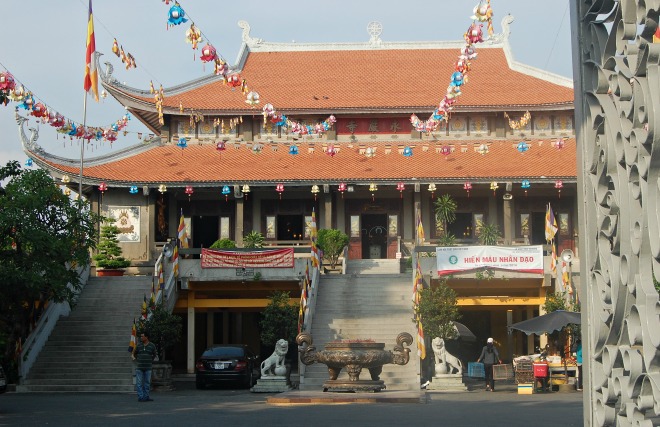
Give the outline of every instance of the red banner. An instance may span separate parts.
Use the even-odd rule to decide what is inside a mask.
[[[237,251],[204,249],[203,247],[201,257],[201,268],[208,268],[290,268],[294,267],[294,248],[271,249],[256,251]]]

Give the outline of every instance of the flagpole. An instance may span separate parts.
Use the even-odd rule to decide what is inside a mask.
[[[84,162],[84,142],[85,142],[84,138],[80,138],[80,163],[79,186],[79,201],[82,202],[82,186]],[[87,102],[87,91],[85,91],[83,109],[83,130],[86,126]],[[82,203],[79,205],[82,206]]]

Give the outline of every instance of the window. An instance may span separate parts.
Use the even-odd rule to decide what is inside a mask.
[[[229,239],[230,237],[230,218],[228,217],[221,217],[220,220],[220,237],[221,239],[225,238]]]
[[[457,212],[455,221],[448,225],[448,232],[454,235],[458,239],[472,239],[474,235],[473,213],[463,213]]]

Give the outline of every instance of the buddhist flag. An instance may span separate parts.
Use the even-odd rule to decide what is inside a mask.
[[[657,27],[656,31],[653,36],[653,43],[660,43],[660,26]]]
[[[136,323],[135,319],[134,319],[132,327],[130,340],[129,343],[128,351],[132,353],[134,350],[136,346],[137,341],[136,340],[137,330]]]
[[[573,294],[573,290],[571,285],[570,282],[570,278],[568,264],[567,262],[562,261],[562,282],[565,290],[567,290],[569,294]]]
[[[145,320],[147,320],[147,306],[148,308],[147,302],[146,293],[144,296],[142,305],[141,310],[142,319]]]
[[[183,211],[181,210],[180,222],[179,222],[177,239],[178,239],[180,247],[183,248],[187,248],[189,247],[188,243],[188,239],[185,222],[183,214]]]
[[[554,238],[554,237],[558,230],[557,222],[553,212],[550,204],[548,203],[546,212],[545,221],[545,238],[547,242],[551,242]]]
[[[417,240],[416,244],[421,246],[424,242],[425,238],[423,226],[422,221],[421,210],[417,210],[416,227],[416,238]]]
[[[417,261],[413,292],[413,303],[414,317],[417,327],[417,343],[418,355],[421,359],[425,359],[426,356],[426,352],[422,320],[418,313],[418,309],[420,302],[420,291],[423,287],[421,265],[418,257]]]
[[[92,8],[92,0],[89,0],[88,22],[86,48],[86,59],[84,83],[84,87],[85,91],[93,95],[95,100],[99,102],[98,87],[98,73],[96,67],[96,63],[94,59],[94,54],[96,50],[95,45],[95,39]]]
[[[315,211],[313,210],[312,212],[310,228],[311,252],[312,266],[318,268],[320,267],[320,259],[319,252],[318,248],[316,244],[317,236],[318,236],[316,222]]]
[[[173,251],[172,258],[173,268],[173,272],[175,279],[178,278],[179,272],[179,260],[178,249],[178,245],[175,245]]]
[[[556,273],[557,263],[558,263],[556,250],[556,246],[554,242],[552,242],[551,245],[551,265],[550,265],[552,273]]]

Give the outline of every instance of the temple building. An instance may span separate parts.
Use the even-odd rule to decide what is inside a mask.
[[[545,230],[548,203],[557,219],[557,255],[568,249],[577,254],[577,180],[573,80],[516,62],[508,41],[512,17],[502,20],[502,31],[475,45],[467,58],[464,40],[444,42],[386,42],[373,27],[366,43],[272,43],[251,36],[249,24],[242,22],[243,44],[237,61],[226,75],[209,75],[161,90],[126,87],[113,76],[111,66],[100,66],[102,87],[153,133],[155,138],[104,156],[84,160],[83,191],[97,211],[122,221],[121,247],[133,263],[128,273],[151,274],[166,242],[177,238],[179,221],[183,217],[190,243],[188,273],[181,271],[173,310],[187,318],[187,341],[180,362],[188,367],[209,341],[240,341],[259,346],[258,338],[247,336],[258,328],[257,316],[269,290],[292,290],[292,299],[300,296],[301,257],[309,257],[309,251],[295,250],[296,266],[287,272],[260,271],[264,282],[246,289],[233,269],[224,276],[199,267],[198,252],[222,238],[234,240],[240,248],[248,232],[261,232],[267,247],[308,247],[313,212],[319,229],[339,229],[350,237],[345,261],[390,260],[405,272],[415,251],[433,253],[442,231],[433,206],[438,197],[449,194],[457,203],[456,220],[447,226],[459,246],[479,246],[479,229],[485,224],[494,224],[502,234],[497,247],[543,246],[543,272],[498,271],[487,279],[473,271],[453,274],[448,282],[458,293],[463,322],[480,338],[492,336],[511,345],[502,349],[503,357],[533,352],[534,338],[511,340],[500,326],[537,316],[549,290],[562,290],[561,269],[552,271]],[[78,185],[79,159],[65,159],[46,152],[22,132],[26,154],[58,180],[67,175],[72,189]],[[449,114],[435,128],[428,127],[458,66],[464,66],[457,96]],[[433,256],[421,263],[425,283],[432,286],[439,278]],[[418,217],[425,232],[420,241]]]

